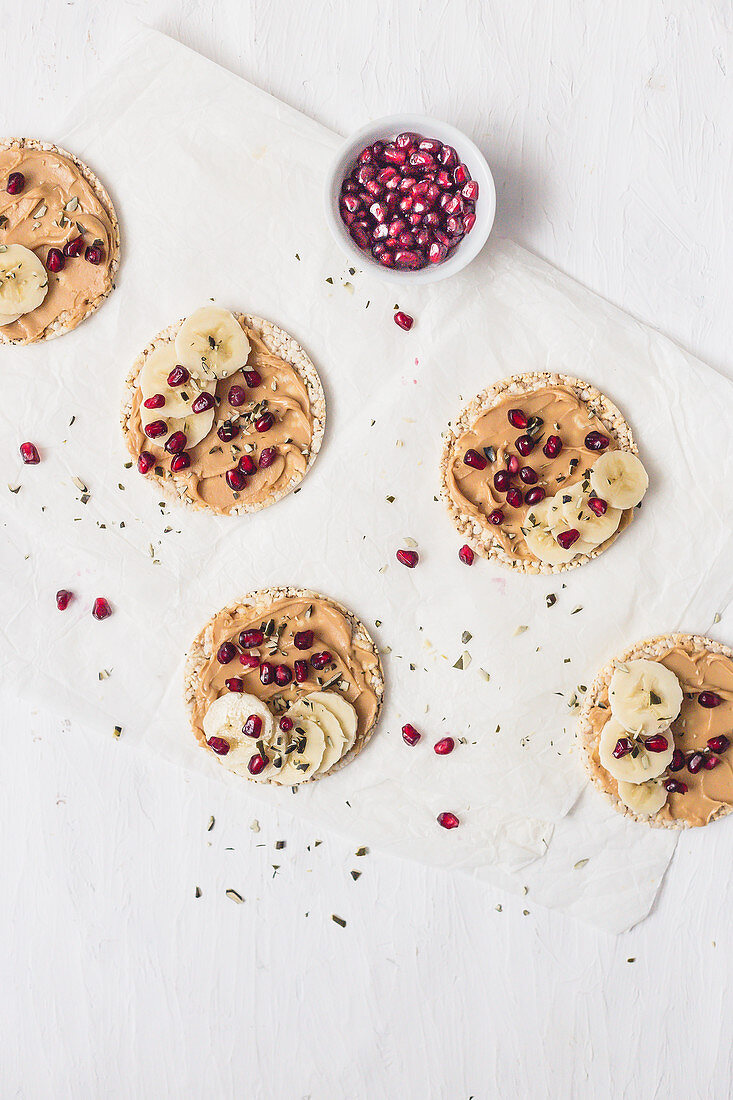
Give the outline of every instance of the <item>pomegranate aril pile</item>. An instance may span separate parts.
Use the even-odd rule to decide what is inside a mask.
[[[384,267],[413,270],[444,262],[476,223],[475,207],[479,194],[478,182],[473,181],[465,164],[460,163],[456,150],[436,139],[406,132],[389,142],[377,141],[361,150],[350,173],[342,183],[339,205],[340,215],[355,243]],[[395,322],[408,330],[413,320],[403,313],[405,324],[396,313]]]

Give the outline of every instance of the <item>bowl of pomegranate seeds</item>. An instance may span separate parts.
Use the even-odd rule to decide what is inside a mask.
[[[389,116],[363,127],[342,144],[326,180],[326,217],[334,237],[355,264],[368,267],[383,280],[397,283],[437,281],[456,273],[473,260],[485,244],[494,221],[496,203],[494,181],[484,156],[472,141],[450,124],[422,116]]]

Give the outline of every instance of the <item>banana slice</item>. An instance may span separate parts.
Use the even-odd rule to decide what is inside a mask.
[[[203,729],[207,740],[213,737],[223,738],[229,745],[229,751],[224,755],[216,755],[223,766],[240,775],[261,780],[272,775],[272,768],[266,768],[257,776],[252,776],[248,770],[250,759],[257,751],[257,742],[261,740],[267,746],[271,743],[275,730],[274,718],[266,704],[255,696],[247,693],[229,693],[219,697],[209,707],[203,719]],[[244,724],[251,715],[256,715],[261,719],[262,727],[259,736],[255,738],[245,735],[243,731]]]
[[[665,730],[679,714],[683,696],[682,689],[676,675],[659,662],[645,659],[636,659],[617,665],[609,684],[609,700],[613,715],[625,729],[635,734],[650,735]]]
[[[192,374],[188,382],[174,387],[169,386],[167,379],[173,368],[181,362],[172,343],[166,343],[153,350],[146,358],[138,380],[144,401],[158,394],[163,394],[166,403],[158,410],[143,410],[146,415],[149,411],[152,418],[182,418],[191,413],[192,402],[204,391],[214,394],[216,381],[202,382]],[[205,418],[209,413],[192,414],[193,416]]]
[[[185,365],[195,375],[205,381],[224,379],[244,367],[250,351],[250,344],[238,321],[229,310],[208,306],[199,309],[184,321],[175,340],[175,352],[179,362]]]
[[[16,314],[6,315],[0,315],[0,327],[5,327],[3,326],[9,325],[15,322],[23,314],[17,313]]]
[[[311,694],[300,699],[288,712],[289,717],[297,724],[304,719],[313,721],[320,727],[324,734],[325,744],[323,756],[317,770],[319,774],[326,771],[342,757],[346,743],[346,738],[339,721],[335,714],[322,703],[313,699]]]
[[[594,463],[591,469],[591,485],[596,494],[607,501],[611,507],[623,510],[634,507],[640,503],[648,487],[649,481],[645,468],[637,456],[629,452],[618,450],[604,453]]]
[[[358,727],[358,717],[354,706],[346,699],[334,692],[326,691],[312,692],[306,697],[314,702],[318,702],[333,713],[339,722],[346,741],[344,749],[344,754],[351,749],[355,741]]]
[[[186,450],[194,447],[209,434],[214,420],[214,408],[201,413],[190,413],[187,417],[166,419],[169,434],[179,431],[183,431],[187,438]],[[162,442],[161,436],[154,442]]]
[[[657,777],[663,773],[672,759],[674,748],[674,740],[670,732],[667,737],[668,749],[661,752],[652,752],[644,748],[643,744],[635,743],[636,755],[629,752],[619,758],[614,757],[613,751],[620,739],[628,738],[628,732],[615,717],[611,716],[602,729],[599,741],[599,757],[602,767],[617,781],[632,784],[638,784]]]
[[[609,506],[604,514],[596,515],[589,506],[589,494],[585,492],[580,482],[568,489],[558,491],[552,499],[549,517],[550,526],[555,536],[565,530],[575,529],[580,532],[579,542],[586,543],[593,547],[600,545],[613,535],[617,529],[622,515],[622,511]]]
[[[650,816],[658,812],[665,805],[667,798],[667,794],[662,783],[657,781],[650,781],[636,784],[622,781],[618,783],[618,791],[619,797],[624,804],[636,813],[645,816]]]
[[[0,314],[13,320],[3,320],[2,324],[9,324],[18,317],[37,308],[44,301],[48,288],[48,274],[41,260],[30,249],[18,244],[11,244],[6,246],[0,246]]]
[[[570,562],[577,554],[589,552],[594,546],[579,539],[567,549],[563,549],[557,541],[555,533],[550,524],[551,510],[554,498],[547,498],[529,509],[522,528],[528,548],[533,555],[541,561],[552,566]]]
[[[283,748],[305,734],[306,741],[302,751],[294,751],[282,756],[283,764],[281,768],[272,770],[268,774],[272,781],[280,785],[294,786],[310,778],[319,770],[326,748],[324,730],[311,718],[299,718],[292,731],[275,739],[281,741]]]

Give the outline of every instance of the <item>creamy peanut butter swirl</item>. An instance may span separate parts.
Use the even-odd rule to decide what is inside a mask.
[[[605,424],[569,388],[559,385],[549,385],[524,395],[510,394],[493,407],[480,414],[469,430],[462,433],[453,443],[453,455],[446,471],[446,487],[452,501],[461,513],[485,522],[492,511],[501,508],[504,518],[501,524],[491,528],[493,535],[509,555],[520,560],[536,560],[527,545],[522,531],[532,507],[525,505],[515,509],[508,505],[505,493],[497,492],[493,484],[494,473],[506,469],[507,456],[511,453],[518,457],[521,466],[530,466],[538,475],[537,485],[544,489],[547,497],[581,482],[587,489],[590,468],[599,455],[584,446],[585,437],[592,431],[598,431],[610,439],[606,452],[617,450],[618,446]],[[508,410],[519,407],[528,418],[539,417],[543,422],[534,448],[528,456],[517,455],[516,440],[527,431],[514,427],[508,420]],[[470,448],[487,457],[485,448],[493,448],[494,456],[482,471],[464,463],[464,456]],[[548,458],[542,451],[548,435],[559,435],[563,448],[555,458]],[[631,521],[634,509],[628,509],[622,515],[618,530],[623,530]],[[523,484],[516,475],[511,482],[524,493],[534,486]]]
[[[72,329],[88,314],[91,305],[101,299],[110,291],[112,283],[111,263],[116,254],[116,232],[110,215],[90,183],[71,159],[54,151],[25,146],[21,148],[12,147],[0,150],[0,245],[20,244],[33,251],[46,266],[49,248],[62,249],[69,240],[82,236],[86,247],[101,241],[102,261],[94,265],[85,259],[84,250],[75,258],[66,258],[63,269],[56,273],[48,271],[48,291],[41,305],[0,330],[3,336],[16,341],[29,342],[38,338],[61,317],[64,329]],[[14,172],[21,172],[25,178],[25,184],[19,195],[7,193],[7,178]]]
[[[378,658],[373,650],[356,637],[351,623],[343,611],[326,598],[311,595],[302,597],[291,596],[275,600],[264,613],[246,607],[235,613],[226,608],[215,616],[207,630],[207,649],[211,654],[198,675],[192,706],[191,719],[197,738],[204,743],[203,720],[210,705],[220,696],[227,693],[226,679],[236,677],[243,679],[244,690],[268,704],[277,715],[297,700],[328,685],[354,706],[358,718],[357,741],[373,726],[379,707],[379,700],[374,685],[377,674],[381,677]],[[293,675],[291,683],[284,687],[262,683],[259,668],[245,669],[237,657],[223,666],[215,656],[223,642],[232,642],[237,648],[237,652],[258,655],[262,662],[287,665]],[[263,644],[254,648],[242,649],[239,643],[240,632],[260,629],[268,635]],[[295,648],[294,635],[302,631],[313,631],[313,644],[307,649]],[[328,652],[332,659],[324,669],[314,669],[310,659],[313,654]],[[295,660],[307,661],[307,679],[297,683],[294,673]]]
[[[680,714],[671,727],[675,745],[687,755],[696,750],[706,750],[708,738],[725,735],[731,740],[731,748],[719,754],[720,764],[711,770],[702,769],[693,775],[685,767],[673,776],[688,786],[688,793],[669,793],[665,806],[654,816],[663,821],[683,820],[694,826],[703,826],[721,809],[733,805],[733,661],[724,654],[698,649],[692,652],[681,645],[668,646],[664,652],[654,658],[675,673],[683,690],[683,700]],[[611,714],[608,698],[608,691],[605,687],[588,716],[597,741]],[[591,769],[613,793],[617,792],[617,783],[600,765],[597,748],[591,754]],[[698,703],[700,691],[713,691],[723,699],[719,706],[707,709]]]

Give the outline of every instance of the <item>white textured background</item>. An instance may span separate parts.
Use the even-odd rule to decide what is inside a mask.
[[[726,995],[733,974],[730,863],[733,834],[727,823],[683,837],[654,911],[645,923],[617,940],[466,879],[372,854],[358,859],[343,841],[325,836],[317,849],[309,827],[248,807],[244,796],[140,759],[119,743],[3,699],[0,710],[0,1097],[157,1097],[338,1100],[597,1097],[724,1098],[730,1094],[733,1028]],[[405,107],[443,116],[467,130],[483,147],[497,176],[498,228],[732,376],[731,82],[733,11],[726,0],[617,0],[613,4],[573,0],[454,0],[450,3],[203,0],[197,2],[6,1],[2,4],[0,132],[53,138],[64,131],[68,112],[142,19],[343,133],[374,116]],[[715,462],[715,430],[730,429],[732,414],[710,409],[710,454],[701,456],[701,478]],[[241,907],[224,897],[229,886],[246,897]],[[348,920],[344,930],[329,920],[332,912]]]

